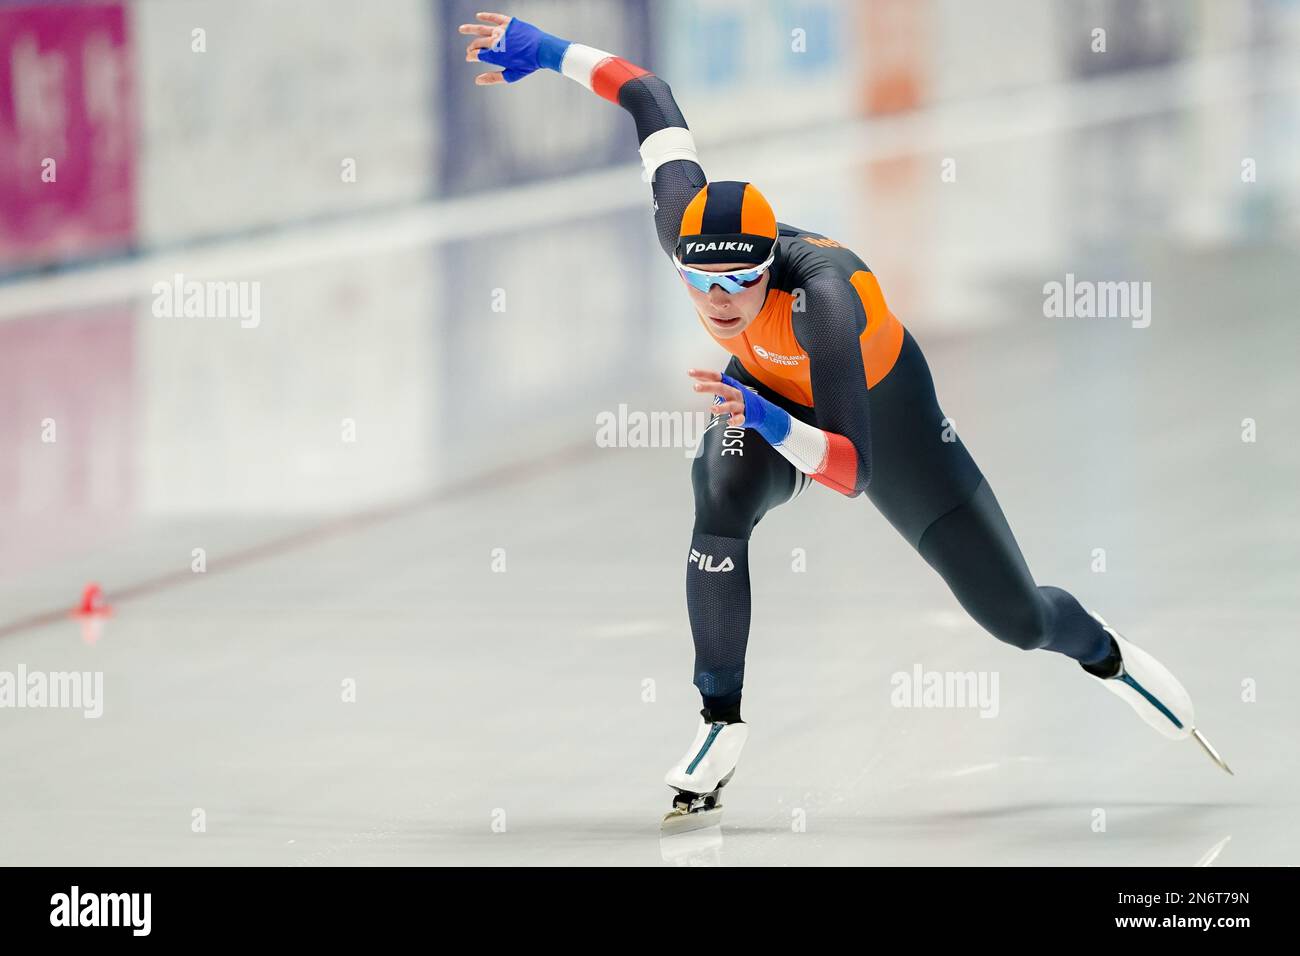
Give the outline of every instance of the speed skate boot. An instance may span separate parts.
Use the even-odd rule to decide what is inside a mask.
[[[1169,739],[1185,739],[1191,735],[1222,769],[1232,775],[1231,769],[1195,726],[1194,710],[1189,694],[1173,674],[1150,654],[1120,635],[1097,614],[1090,612],[1111,638],[1111,652],[1107,657],[1094,663],[1079,665],[1114,694],[1127,702],[1151,726]]]
[[[702,720],[697,730],[694,741],[678,763],[666,773],[665,782],[676,791],[671,809],[664,817],[662,829],[665,834],[685,832],[715,825],[721,821],[720,789],[732,778],[748,734],[748,725],[738,721],[729,723],[709,719],[707,711],[702,711]]]

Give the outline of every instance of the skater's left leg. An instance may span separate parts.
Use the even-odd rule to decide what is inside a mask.
[[[1220,768],[1232,772],[1196,728],[1190,696],[1173,674],[1150,654],[1118,634],[1063,589],[1036,585],[992,490],[939,407],[927,363],[910,333],[906,333],[900,355],[891,372],[871,390],[873,479],[867,493],[880,511],[942,577],[971,616],[997,638],[1024,649],[1044,648],[1070,656],[1161,734],[1176,739],[1194,736]]]
[[[1085,663],[1103,660],[1111,649],[1110,637],[1067,591],[1054,587],[1038,587],[989,485],[938,404],[928,363],[909,331],[893,369],[871,392],[873,478],[867,493],[873,503],[946,582],[964,609],[986,630],[1001,640],[1024,649],[1048,648]]]
[[[1221,768],[1231,774],[1231,769],[1196,729],[1191,697],[1176,677],[1152,655],[1123,638],[1099,617],[1086,611],[1073,596],[1060,588],[1036,586],[989,485],[982,479],[969,500],[936,520],[922,535],[917,550],[942,576],[964,608],[983,627],[998,638],[1026,650],[1042,648],[1062,653],[1080,662],[1084,669],[1131,706],[1140,717],[1164,736],[1180,740],[1192,734]]]
[[[1025,650],[1044,649],[1061,653],[1085,664],[1103,660],[1111,651],[1111,638],[1099,622],[1068,592],[1055,586],[1036,586],[1023,555],[987,481],[981,480],[969,500],[935,520],[924,532],[916,548],[925,560],[940,574],[964,609],[984,628],[999,639]]]
[[[1024,649],[1044,648],[1073,657],[1108,689],[1126,701],[1142,719],[1167,738],[1178,739],[1194,736],[1213,760],[1228,773],[1233,772],[1197,730],[1191,696],[1173,674],[1152,655],[1121,636],[1097,616],[1086,611],[1072,595],[1057,587],[1036,587],[988,483],[981,481],[969,501],[936,520],[922,535],[917,550],[942,575],[963,607],[984,627],[999,638]]]

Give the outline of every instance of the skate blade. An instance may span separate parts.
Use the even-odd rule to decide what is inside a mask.
[[[1199,730],[1193,727],[1190,733],[1215,763],[1230,775],[1236,776],[1220,755]]]
[[[665,815],[661,827],[661,834],[667,836],[691,832],[720,824],[722,813],[722,807],[715,807],[711,809],[689,812],[671,811]]]

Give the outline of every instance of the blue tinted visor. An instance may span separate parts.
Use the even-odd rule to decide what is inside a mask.
[[[772,254],[760,265],[741,271],[725,273],[713,272],[686,266],[674,255],[673,260],[680,274],[691,286],[699,291],[707,294],[715,284],[728,294],[735,294],[757,285],[774,260],[775,249]]]

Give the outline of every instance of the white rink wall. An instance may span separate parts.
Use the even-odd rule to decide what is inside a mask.
[[[432,193],[440,98],[433,93],[433,11],[424,0],[385,0],[382,13],[348,0],[282,0],[273,4],[213,0],[186,0],[166,3],[138,3],[131,7],[140,90],[139,243],[149,248],[422,199]],[[343,181],[344,162],[357,166],[355,181]]]
[[[30,103],[10,132],[24,145],[0,190],[29,190],[20,211],[37,222],[39,251],[20,254],[14,243],[0,243],[0,275],[315,223],[637,161],[626,115],[600,106],[574,84],[535,82],[490,92],[474,88],[453,26],[476,10],[471,0],[389,0],[382,17],[344,0],[290,0],[269,5],[244,0],[104,3],[124,20],[116,82],[105,87],[94,29],[55,42],[37,32],[38,11],[77,10],[73,5],[15,3],[0,9],[0,55],[10,61],[0,95]],[[1060,86],[1080,77],[1148,69],[1187,59],[1297,44],[1300,11],[1288,0],[1145,0],[1072,3],[1035,0],[691,1],[523,0],[509,10],[564,35],[638,59],[669,79],[703,149],[724,148],[864,119]],[[95,195],[95,203],[126,202],[131,208],[129,235],[94,241],[94,230],[67,219],[88,215],[84,198],[78,213],[29,191],[35,157],[106,150],[106,138],[129,138],[129,188],[124,196]]]

